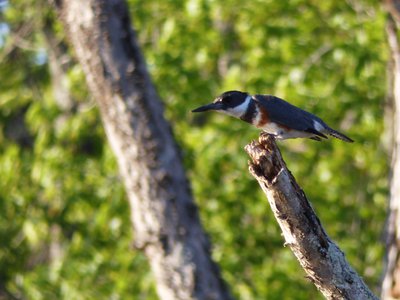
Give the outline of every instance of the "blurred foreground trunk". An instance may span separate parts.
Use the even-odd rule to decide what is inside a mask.
[[[163,115],[163,108],[146,69],[146,65],[136,41],[136,35],[132,29],[127,4],[122,0],[55,0],[55,7],[65,28],[76,55],[85,73],[87,83],[93,97],[98,103],[108,139],[117,158],[121,175],[124,181],[131,208],[131,216],[135,234],[135,246],[143,250],[148,258],[155,277],[158,293],[161,299],[230,299],[230,295],[221,279],[218,267],[211,259],[210,244],[201,226],[197,209],[193,201],[190,189],[176,145],[169,126]]]
[[[273,137],[261,135],[258,142],[254,141],[247,145],[245,149],[251,158],[249,169],[252,175],[256,178],[267,197],[272,210],[285,238],[285,245],[289,246],[310,279],[327,299],[341,299],[358,300],[377,299],[365,284],[362,279],[352,268],[347,261],[344,254],[336,244],[329,238],[304,193],[297,183],[295,179],[287,168]]]
[[[392,121],[390,125],[393,126],[390,130],[392,134],[391,167],[389,210],[387,225],[386,240],[386,263],[384,276],[382,286],[381,298],[385,300],[392,299],[400,299],[400,152],[400,59],[400,52],[398,36],[400,20],[400,1],[389,1],[385,1],[386,7],[390,15],[388,19],[387,30],[387,36],[391,54],[390,74],[389,78],[392,91],[389,92],[392,103],[391,105],[392,109],[390,118]]]

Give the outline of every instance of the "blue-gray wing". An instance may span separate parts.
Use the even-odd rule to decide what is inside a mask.
[[[322,134],[315,129],[314,121],[319,122],[322,126],[327,127],[327,126],[321,119],[316,116],[293,105],[277,97],[270,95],[255,95],[253,98],[262,106],[266,109],[270,121],[281,125],[286,126],[292,129],[314,133],[318,135],[323,136]]]

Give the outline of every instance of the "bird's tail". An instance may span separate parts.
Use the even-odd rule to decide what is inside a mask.
[[[333,129],[328,127],[327,129],[326,127],[326,133],[334,137],[346,142],[350,143],[355,142],[352,139],[341,133]]]

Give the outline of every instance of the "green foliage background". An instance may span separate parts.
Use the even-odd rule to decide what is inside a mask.
[[[357,141],[352,145],[336,140],[320,143],[309,140],[291,140],[279,143],[290,169],[310,199],[328,233],[340,246],[351,263],[374,291],[378,292],[384,252],[382,240],[386,209],[388,164],[382,138],[388,53],[384,28],[385,15],[377,1],[292,0],[287,1],[190,0],[186,1],[128,0],[131,13],[148,66],[161,97],[165,102],[166,116],[172,125],[183,155],[203,223],[213,243],[213,255],[237,299],[323,299],[315,287],[309,282],[289,249],[283,246],[283,239],[265,198],[247,170],[247,158],[242,146],[258,136],[257,131],[234,119],[213,114],[191,115],[190,110],[213,99],[219,93],[232,89],[274,94],[318,115],[333,127],[343,131]],[[87,91],[81,69],[72,58],[71,49],[64,53],[68,62],[64,80],[74,104],[71,109],[62,109],[54,99],[52,79],[48,66],[48,46],[43,29],[50,30],[59,42],[64,41],[64,35],[46,1],[17,0],[1,3],[0,35],[0,291],[6,298],[29,299],[157,299],[153,277],[144,256],[133,248],[128,206],[113,155],[106,141],[97,109]]]

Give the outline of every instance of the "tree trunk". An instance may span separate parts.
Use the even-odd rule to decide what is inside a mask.
[[[91,94],[98,103],[108,139],[117,158],[121,175],[124,181],[131,208],[131,215],[135,236],[135,245],[144,251],[150,262],[156,281],[158,293],[161,299],[230,299],[230,295],[221,279],[218,267],[210,258],[210,245],[208,239],[201,226],[198,214],[176,145],[169,126],[163,116],[163,108],[145,66],[145,62],[136,41],[136,36],[131,26],[127,5],[123,0],[55,0],[55,6],[84,71]]]
[[[388,80],[392,81],[390,85],[393,90],[388,92],[393,96],[391,97],[392,103],[392,137],[391,170],[389,208],[386,237],[386,263],[384,276],[382,286],[381,298],[386,300],[391,299],[400,299],[400,212],[400,119],[400,49],[397,35],[400,22],[400,1],[390,1],[385,1],[386,8],[390,14],[388,21],[387,28],[388,43],[391,51],[391,63],[392,73]]]
[[[356,300],[377,299],[367,287],[360,276],[353,270],[346,260],[344,254],[338,247],[327,235],[301,188],[297,184],[295,179],[287,168],[273,137],[261,135],[259,142],[254,141],[247,145],[245,149],[251,158],[250,171],[257,180],[267,197],[270,205],[283,233],[286,243],[291,249],[307,274],[307,276],[317,287],[327,299],[352,299]]]

